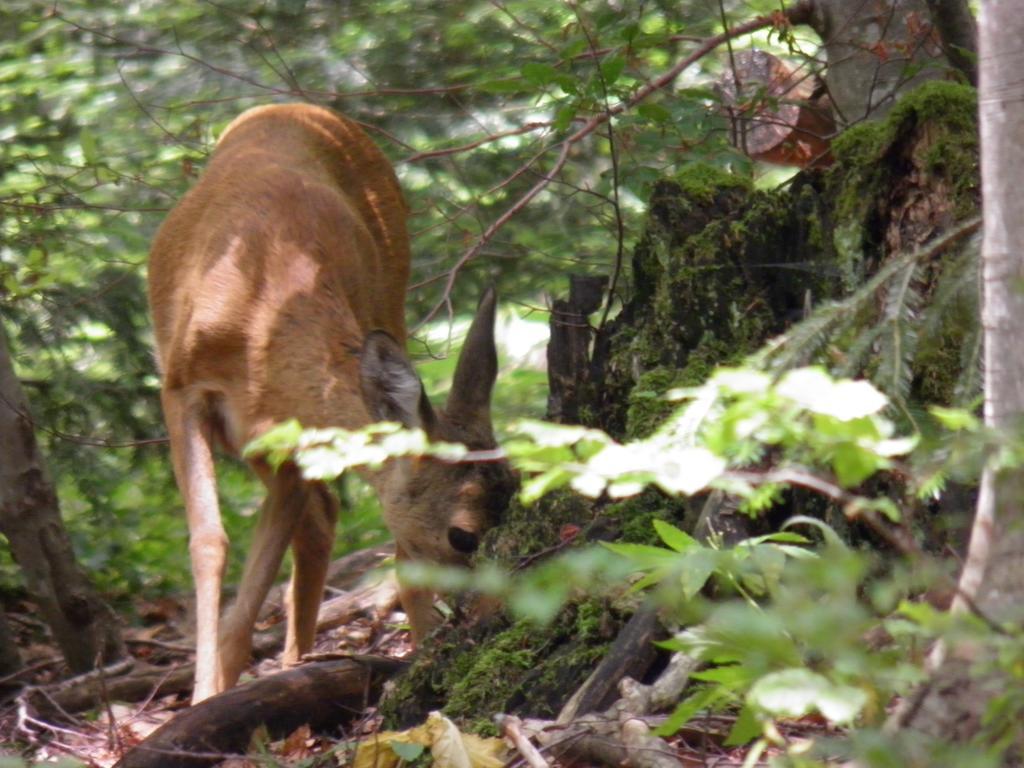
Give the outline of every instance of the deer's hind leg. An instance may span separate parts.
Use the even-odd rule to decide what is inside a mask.
[[[190,398],[187,390],[179,388],[165,389],[160,394],[170,441],[174,473],[185,504],[189,533],[189,548],[196,599],[196,668],[192,702],[197,703],[223,690],[217,642],[222,581],[227,557],[228,542],[220,516],[212,451],[213,430],[203,403]]]

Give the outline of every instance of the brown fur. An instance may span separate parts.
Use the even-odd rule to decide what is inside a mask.
[[[310,648],[337,516],[336,502],[324,486],[304,480],[292,464],[274,472],[262,462],[252,463],[268,490],[235,604],[221,621],[220,592],[227,545],[217,503],[212,451],[215,443],[233,453],[276,423],[296,417],[306,427],[358,428],[381,417],[424,428],[434,438],[462,440],[478,448],[494,447],[488,404],[496,370],[493,339],[494,293],[482,299],[445,411],[434,413],[398,341],[405,338],[404,303],[409,264],[406,207],[390,164],[358,126],[333,112],[307,104],[253,108],[236,119],[225,131],[202,178],[169,215],[155,238],[149,264],[149,292],[175,473],[185,501],[197,598],[197,667],[194,703],[232,686],[248,661],[253,622],[289,543],[294,552],[285,661],[295,661]],[[394,461],[372,475],[401,558],[418,557],[441,562],[463,562],[509,492],[509,474],[503,466],[474,467],[427,461]],[[433,623],[432,594],[401,587],[400,594],[418,640]]]

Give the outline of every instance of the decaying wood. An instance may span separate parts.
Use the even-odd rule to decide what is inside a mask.
[[[333,629],[348,623],[358,616],[373,612],[380,614],[387,613],[398,604],[397,583],[392,573],[378,580],[371,581],[343,594],[322,603],[319,610],[316,628],[317,633]],[[285,631],[283,624],[276,624],[271,629],[254,634],[253,655],[256,658],[265,658],[280,652],[283,643]]]
[[[588,764],[597,763],[615,768],[679,768],[682,764],[675,750],[663,740],[651,734],[649,724],[642,718],[621,719],[595,714],[577,720],[570,724],[558,724],[550,721],[524,720],[524,730],[555,757],[572,759]]]
[[[720,81],[724,105],[731,122],[733,144],[754,159],[770,163],[808,167],[825,167],[833,162],[830,147],[831,139],[836,132],[831,103],[823,86],[815,74],[804,68],[795,70],[773,55],[761,50],[736,52],[728,71],[724,73]]]
[[[116,768],[177,768],[215,764],[229,755],[244,753],[254,730],[261,725],[266,726],[272,737],[283,735],[306,723],[321,728],[346,722],[362,715],[364,709],[377,700],[383,683],[404,665],[398,660],[376,657],[354,657],[350,659],[308,664],[248,683],[207,699],[183,712],[130,751],[116,764]]]
[[[190,662],[171,667],[124,662],[49,685],[30,688],[24,695],[31,707],[45,719],[62,720],[67,715],[96,708],[107,701],[139,702],[149,697],[187,692],[191,689],[195,665]],[[324,602],[318,614],[317,633],[347,624],[357,617],[371,612],[386,613],[397,604],[397,586],[392,575],[387,575]],[[355,580],[351,574],[372,567],[387,555],[387,548],[376,548],[353,553],[356,557],[340,559],[333,564],[339,583],[350,583]],[[253,647],[253,658],[266,658],[280,652],[284,641],[284,627],[280,624],[255,635]]]
[[[614,699],[617,686],[624,677],[641,675],[649,668],[656,654],[653,644],[660,627],[655,609],[651,606],[645,606],[638,610],[622,629],[611,647],[597,667],[563,707],[557,719],[559,723],[569,723],[581,715],[585,715],[608,706]]]
[[[47,686],[30,687],[22,695],[34,711],[47,720],[63,720],[69,714],[94,709],[109,701],[142,701],[151,696],[184,693],[191,689],[194,666],[190,663],[174,667],[162,667],[135,662],[122,669],[105,668],[101,673],[94,672]]]
[[[0,610],[0,695],[2,695],[4,684],[3,678],[9,678],[24,669],[24,664],[9,625],[3,612]]]
[[[714,490],[708,495],[693,532],[694,538],[703,543],[715,538],[726,546],[731,546],[752,536],[753,530],[750,517],[739,512],[739,501],[720,490]]]
[[[627,766],[634,768],[676,768],[682,764],[675,750],[663,740],[651,733],[651,712],[667,708],[678,701],[698,663],[696,659],[681,653],[673,654],[667,666],[653,683],[644,685],[623,672],[629,666],[625,661],[630,653],[640,654],[651,647],[651,641],[659,629],[656,612],[651,606],[640,610],[623,629],[605,660],[621,657],[620,661],[602,663],[565,705],[556,721],[530,719],[522,721],[502,715],[495,718],[531,766],[530,746],[519,741],[533,739],[553,756],[616,767]],[[599,701],[610,685],[618,685],[620,697],[603,712],[594,712],[595,707],[588,703]]]
[[[629,677],[623,678],[619,685],[619,689],[622,696],[621,705],[625,711],[635,714],[645,714],[660,711],[677,703],[692,674],[698,667],[700,663],[696,658],[682,653],[674,653],[666,668],[653,684],[645,685]]]
[[[600,308],[608,278],[574,275],[570,279],[570,291],[568,300],[559,299],[553,302],[550,323],[550,338],[547,351],[549,390],[547,418],[555,422],[573,424],[579,423],[579,411],[578,392],[586,378],[589,367],[590,348],[593,332],[587,317]]]
[[[495,721],[505,738],[512,742],[526,763],[532,768],[549,768],[549,764],[523,731],[523,724],[519,717],[512,715],[499,714],[495,717]]]

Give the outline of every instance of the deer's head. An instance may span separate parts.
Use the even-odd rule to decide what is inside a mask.
[[[465,563],[478,547],[482,535],[497,522],[515,488],[516,482],[506,460],[493,460],[453,463],[431,458],[396,460],[377,484],[386,520],[399,546],[409,558],[456,564]],[[422,428],[431,440],[463,443],[476,452],[496,449],[490,410],[491,395],[498,370],[494,339],[495,295],[492,289],[483,295],[459,359],[450,395],[444,408],[435,412],[401,344],[385,332],[375,331],[366,336],[361,359],[361,383],[364,400],[373,419],[399,422],[407,428]]]

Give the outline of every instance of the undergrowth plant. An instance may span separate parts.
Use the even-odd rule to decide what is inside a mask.
[[[513,576],[492,563],[481,563],[474,572],[413,565],[403,575],[444,590],[463,589],[504,598],[513,614],[542,622],[552,620],[567,599],[582,592],[648,593],[676,634],[662,645],[669,651],[691,655],[703,663],[689,689],[659,732],[670,734],[698,715],[727,708],[739,712],[725,744],[755,743],[751,755],[783,745],[794,765],[841,754],[865,758],[877,745],[889,703],[924,679],[925,650],[939,636],[993,631],[971,614],[954,618],[912,597],[936,585],[949,587],[954,582],[942,564],[917,551],[890,557],[850,547],[821,519],[794,517],[780,531],[727,546],[713,537],[703,542],[665,521],[654,522],[660,545],[613,543],[572,549]],[[987,434],[970,412],[933,408],[930,416],[943,439],[922,440],[897,428],[888,399],[869,382],[841,379],[815,367],[794,369],[776,377],[750,368],[720,369],[702,386],[669,393],[682,406],[648,438],[622,444],[599,430],[529,421],[513,425],[504,452],[525,477],[520,498],[527,504],[562,486],[595,499],[628,497],[652,485],[673,496],[719,491],[741,500],[740,511],[755,517],[776,502],[783,488],[797,486],[819,493],[844,514],[883,534],[901,522],[901,500],[869,493],[867,480],[884,471],[898,476],[907,496],[935,494],[967,457],[979,468],[986,456],[1004,466],[1020,461],[1019,441]],[[355,433],[338,430],[303,430],[293,423],[277,428],[249,447],[277,461],[294,459],[308,476],[325,480],[352,466],[375,466],[395,456],[428,455],[443,461],[494,460],[495,455],[474,454],[463,446],[429,443],[423,434],[380,424]],[[816,744],[793,737],[795,718],[821,719],[858,737]],[[1002,716],[1021,711],[1009,697]],[[1008,646],[1005,658],[1020,657]]]

